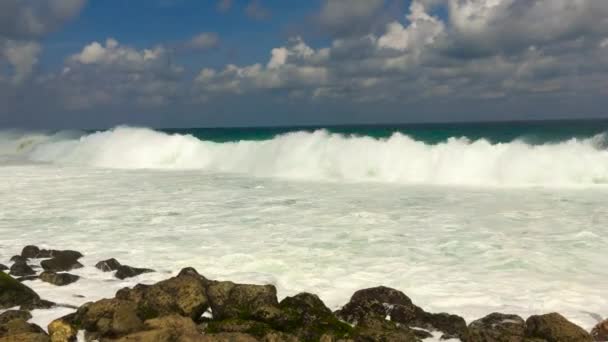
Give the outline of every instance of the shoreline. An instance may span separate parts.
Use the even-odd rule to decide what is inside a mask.
[[[383,341],[416,341],[439,338],[466,341],[558,341],[562,340],[583,341],[603,341],[608,339],[608,321],[599,324],[589,333],[557,313],[525,317],[502,313],[494,313],[469,322],[454,314],[428,312],[418,306],[403,292],[383,286],[358,290],[342,308],[332,312],[315,294],[303,293],[278,301],[276,288],[272,285],[237,284],[229,281],[209,280],[192,268],[183,268],[178,275],[150,285],[138,285],[118,291],[114,297],[75,306],[49,302],[18,281],[37,279],[60,287],[79,281],[79,277],[68,272],[85,266],[78,261],[83,257],[82,253],[70,250],[49,250],[27,245],[19,255],[13,256],[9,267],[0,274],[3,290],[0,319],[0,342],[7,336],[2,330],[2,322],[18,320],[20,328],[14,331],[40,335],[35,338],[57,341],[73,341],[78,333],[81,338],[108,340],[147,340],[155,336],[170,336],[198,341],[224,341],[226,337],[243,339],[237,341]],[[95,266],[100,272],[112,272],[114,277],[124,279],[156,271],[149,269],[123,265],[114,258],[97,262]],[[64,312],[75,312],[51,322],[48,327],[49,338],[44,330],[26,321],[32,318],[28,311],[63,308]],[[39,268],[29,260],[41,260]],[[24,311],[14,311],[17,306]]]

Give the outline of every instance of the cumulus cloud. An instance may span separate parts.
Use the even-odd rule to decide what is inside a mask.
[[[85,0],[4,0],[0,2],[0,36],[10,39],[29,39],[41,37],[55,30],[79,13],[87,1]]]
[[[200,50],[206,50],[215,47],[219,44],[219,37],[217,33],[211,32],[202,32],[193,37],[187,42],[186,47],[191,49]]]

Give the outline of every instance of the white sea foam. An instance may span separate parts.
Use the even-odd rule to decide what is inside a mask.
[[[10,152],[22,155],[33,161],[123,169],[200,169],[205,171],[238,173],[256,176],[309,180],[366,181],[414,184],[491,185],[505,186],[536,185],[560,186],[608,184],[608,152],[601,145],[603,136],[586,139],[573,139],[559,143],[532,145],[518,140],[507,143],[491,143],[485,140],[471,141],[465,138],[451,138],[439,144],[428,144],[397,133],[386,139],[335,134],[322,130],[314,132],[294,132],[263,141],[243,141],[220,143],[200,140],[190,135],[168,134],[144,128],[120,127],[76,138],[62,134],[51,136],[39,135],[24,135],[16,139],[0,139],[0,154]]]

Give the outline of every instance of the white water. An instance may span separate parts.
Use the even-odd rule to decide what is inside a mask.
[[[603,180],[607,155],[590,140],[540,146],[517,143],[498,145],[454,139],[442,145],[428,146],[399,135],[385,141],[329,135],[325,132],[286,135],[270,141],[217,144],[182,136],[170,136],[143,129],[122,128],[81,138],[66,133],[51,137],[4,133],[0,140],[3,161],[0,170],[0,262],[5,263],[26,244],[82,250],[86,268],[72,272],[84,278],[62,289],[38,281],[26,282],[48,300],[76,305],[112,295],[121,287],[164,279],[190,265],[207,277],[277,285],[281,297],[303,291],[316,292],[333,310],[344,304],[355,290],[381,284],[401,289],[425,310],[458,313],[470,321],[494,311],[527,315],[557,311],[588,329],[596,322],[589,313],[608,316],[608,259],[603,256],[608,240],[608,186],[594,184]],[[122,282],[91,267],[100,260],[111,257],[135,266],[151,267],[159,271]],[[43,325],[70,310],[37,310],[34,320]]]

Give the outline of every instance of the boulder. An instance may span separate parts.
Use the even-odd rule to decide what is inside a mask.
[[[172,315],[159,318],[146,320],[142,331],[136,332],[115,340],[116,342],[153,341],[178,341],[189,342],[202,341],[203,335],[199,332],[195,323],[189,318],[177,315]]]
[[[32,304],[36,304],[41,301],[39,296],[31,289],[0,270],[0,309],[7,309],[15,306]]]
[[[19,255],[15,255],[10,258],[11,263],[12,262],[16,262],[20,261],[23,262],[27,262],[28,260],[28,259],[23,257]]]
[[[115,298],[130,301],[136,303],[139,316],[144,320],[169,315],[175,314],[188,317],[194,320],[198,320],[209,307],[209,302],[206,294],[205,287],[209,281],[197,273],[194,269],[189,268],[181,271],[177,276],[157,283],[152,285],[146,285],[138,284],[132,289],[126,288],[118,291]]]
[[[40,253],[40,249],[36,246],[32,245],[28,245],[23,248],[21,253],[20,255],[25,258],[37,258],[39,253]]]
[[[233,318],[242,318],[255,317],[255,312],[259,309],[265,307],[278,307],[278,301],[276,295],[276,288],[272,285],[261,285],[237,284],[227,281],[218,282],[216,281],[211,283],[207,288],[207,294],[214,318],[219,320]]]
[[[104,260],[99,262],[94,266],[98,269],[99,269],[104,272],[108,272],[117,270],[121,265],[116,259],[112,258],[110,259]]]
[[[39,275],[39,279],[45,282],[55,285],[60,286],[64,286],[75,282],[81,277],[67,273],[56,273],[48,271],[44,271]]]
[[[20,310],[9,310],[0,314],[0,325],[6,324],[7,323],[12,320],[17,319],[25,320],[26,321],[32,318],[31,314],[29,312]]]
[[[115,277],[122,280],[127,278],[136,276],[145,273],[153,272],[155,271],[151,269],[141,268],[132,267],[127,265],[120,265],[117,269],[115,275]]]
[[[71,314],[55,320],[50,323],[47,327],[51,342],[75,342],[77,339],[77,335],[78,331],[73,324],[73,319],[76,314]]]
[[[412,330],[406,327],[384,319],[378,319],[378,317],[366,316],[359,321],[356,329],[355,330],[355,336],[354,340],[358,342],[370,342],[374,341],[391,342],[419,342],[420,340]]]
[[[2,264],[0,264],[0,271],[4,271],[9,269],[6,265]]]
[[[38,326],[34,324],[29,323],[25,320],[21,318],[15,318],[1,325],[0,326],[0,337],[5,337],[13,335],[28,333],[45,334],[44,330]]]
[[[32,275],[36,273],[25,261],[19,260],[18,259],[10,268],[10,272],[9,272],[11,275],[20,277],[24,276],[28,276]]]
[[[43,260],[41,263],[42,268],[47,271],[56,272],[62,272],[69,271],[73,269],[81,268],[84,266],[77,261],[82,255],[81,253],[74,251],[61,251],[55,254],[54,254],[52,258],[47,260]]]
[[[48,336],[44,333],[21,333],[23,334],[18,334],[0,338],[0,342],[49,342],[50,340]]]
[[[39,279],[39,276],[37,275],[31,275],[27,276],[24,276],[16,278],[15,279],[20,282],[29,281],[31,281]]]
[[[258,342],[259,340],[251,335],[240,333],[219,333],[215,334],[203,335],[200,339],[195,341],[204,342]],[[279,340],[282,342],[290,340]]]
[[[76,329],[84,329],[90,332],[96,333],[99,337],[116,337],[139,331],[144,327],[142,321],[137,315],[137,305],[133,302],[117,299],[103,299],[93,303],[88,303],[80,307],[73,316],[64,318],[64,321],[71,322]]]
[[[525,322],[520,316],[498,313],[493,313],[472,322],[468,325],[469,335],[469,342],[519,342],[524,339],[525,331]]]
[[[608,341],[608,319],[599,323],[592,329],[591,334],[595,341]]]
[[[593,340],[590,334],[580,327],[570,322],[558,313],[550,313],[550,314],[530,316],[526,321],[526,337],[543,339],[549,342],[576,342],[593,341]]]

